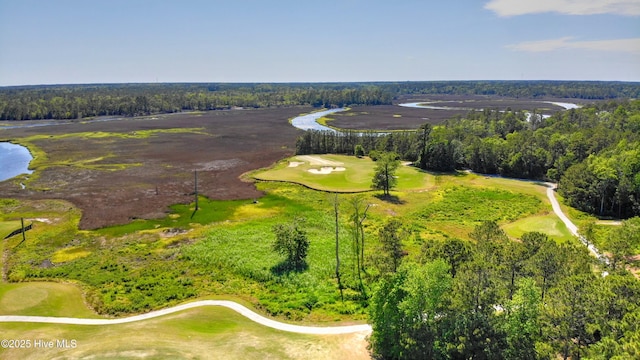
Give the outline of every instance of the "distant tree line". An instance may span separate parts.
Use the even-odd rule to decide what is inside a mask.
[[[280,84],[248,83],[239,84],[227,83],[163,83],[17,86],[0,88],[0,120],[71,119],[99,116],[135,116],[156,113],[169,113],[182,111],[227,109],[233,107],[269,107],[302,105],[327,108],[354,105],[375,105],[390,104],[401,95],[438,94],[461,95],[489,95],[532,98],[553,97],[591,99],[640,98],[640,87],[639,83],[608,82],[535,81],[438,81],[432,82],[381,82],[359,83],[284,83]]]
[[[392,96],[377,86],[369,84],[111,84],[97,84],[95,85],[66,85],[10,87],[0,88],[0,120],[71,119],[100,116],[132,116],[185,111],[200,111],[247,107],[253,108],[303,105],[326,108],[353,105],[372,105],[391,104]]]
[[[595,81],[431,81],[427,82],[407,82],[385,83],[384,89],[391,92],[394,96],[409,94],[477,95],[503,96],[521,98],[572,98],[576,99],[601,100],[621,98],[640,98],[640,84],[631,82]]]
[[[640,100],[601,103],[559,113],[549,118],[518,112],[503,112],[488,110],[471,112],[466,116],[452,119],[437,127],[426,124],[414,131],[394,132],[383,134],[366,132],[360,135],[353,132],[337,133],[317,131],[309,131],[302,134],[297,141],[296,150],[298,154],[325,153],[355,154],[356,149],[374,157],[380,152],[396,152],[402,160],[411,161],[423,170],[452,171],[458,169],[470,169],[478,173],[503,175],[509,177],[559,181],[559,191],[573,207],[595,214],[625,218],[640,215]]]

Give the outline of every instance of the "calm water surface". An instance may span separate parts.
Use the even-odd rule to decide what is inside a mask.
[[[29,170],[28,167],[30,162],[33,158],[32,156],[26,147],[6,142],[0,142],[0,182],[14,177],[21,174],[30,174],[34,171]]]

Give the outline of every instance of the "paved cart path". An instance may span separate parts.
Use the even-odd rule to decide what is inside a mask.
[[[242,305],[232,301],[222,300],[201,300],[180,305],[169,308],[129,317],[116,319],[98,319],[55,317],[10,315],[6,315],[0,316],[0,322],[19,322],[38,323],[61,324],[84,325],[108,325],[128,323],[150,319],[194,308],[206,306],[222,306],[233,310],[255,322],[265,326],[279,330],[303,334],[326,335],[355,333],[358,332],[371,332],[371,326],[366,324],[360,325],[321,327],[294,325],[280,322],[270,319],[258,314]]]
[[[578,233],[578,229],[576,225],[563,213],[561,208],[555,196],[555,190],[557,185],[553,183],[545,183],[547,187],[547,195],[551,203],[554,212],[561,220],[566,226],[571,233],[575,236],[589,249],[590,253],[604,263],[608,265],[610,260],[600,252],[594,245],[589,243],[586,238]]]

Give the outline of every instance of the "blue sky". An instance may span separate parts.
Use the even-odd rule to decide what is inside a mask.
[[[294,0],[184,0],[180,1],[122,0],[0,0],[0,86],[34,84],[152,82],[306,82],[504,79],[509,80],[605,80],[640,81],[640,0],[467,0],[445,1],[409,0],[332,0],[316,1]]]

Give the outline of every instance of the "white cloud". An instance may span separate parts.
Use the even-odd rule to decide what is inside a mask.
[[[630,16],[640,16],[640,0],[492,0],[485,4],[484,8],[494,12],[503,17],[552,12],[571,15],[583,15],[612,14]]]
[[[518,44],[509,45],[506,47],[516,51],[531,52],[545,52],[568,49],[582,49],[594,51],[615,52],[625,52],[640,55],[640,38],[619,39],[609,40],[575,41],[573,37],[562,37],[564,38],[535,41],[522,42]]]

